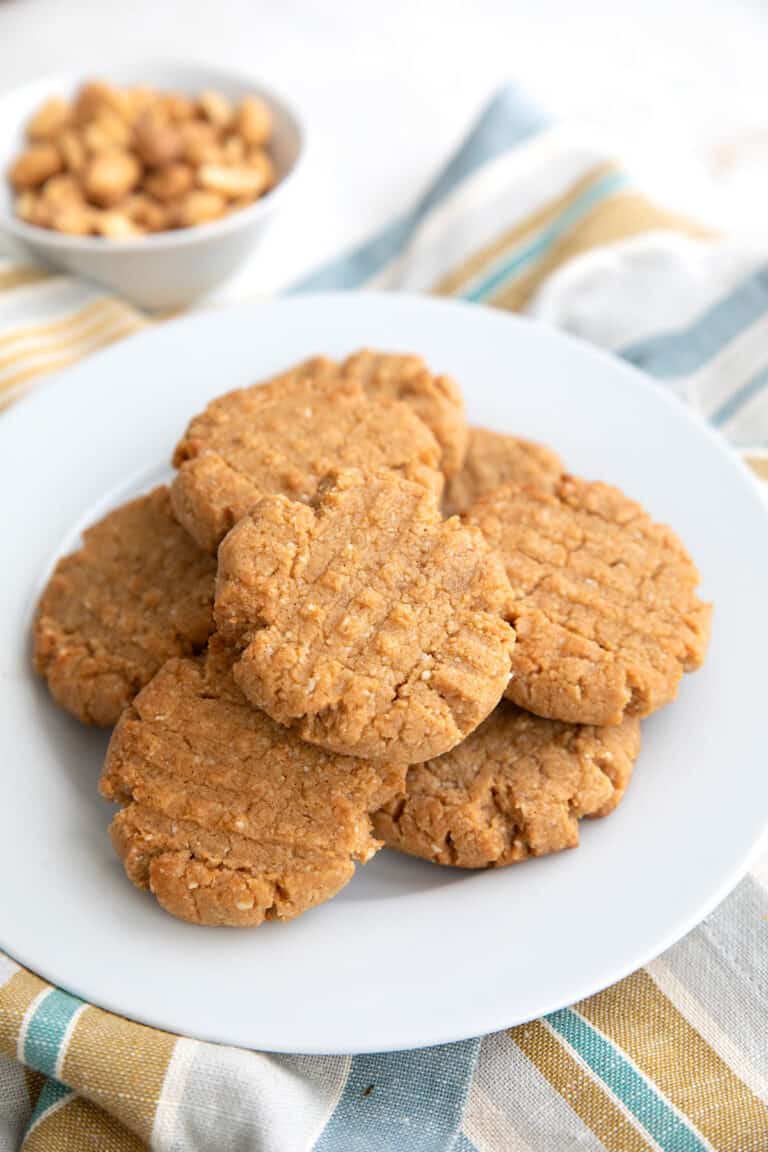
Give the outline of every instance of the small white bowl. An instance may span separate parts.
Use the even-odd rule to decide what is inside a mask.
[[[212,66],[169,63],[94,71],[94,75],[119,85],[144,84],[163,89],[175,89],[194,96],[207,89],[216,89],[234,101],[248,94],[260,95],[272,109],[274,128],[270,151],[278,173],[277,186],[258,201],[217,221],[199,226],[123,240],[68,235],[30,225],[15,216],[13,192],[7,180],[7,170],[25,144],[25,123],[46,99],[53,96],[71,97],[86,77],[81,74],[58,74],[16,89],[0,97],[0,228],[10,237],[13,247],[23,255],[103,284],[128,300],[148,309],[173,309],[186,306],[231,275],[255,247],[294,181],[304,152],[304,132],[296,114],[273,92],[249,78]]]

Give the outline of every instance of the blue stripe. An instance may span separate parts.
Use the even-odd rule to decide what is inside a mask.
[[[517,248],[513,254],[505,257],[461,295],[465,299],[476,302],[485,300],[492,295],[507,281],[518,275],[543,255],[566,231],[584,218],[593,207],[627,184],[627,178],[621,173],[612,173],[602,178],[586,190],[532,240]]]
[[[763,391],[768,383],[768,367],[765,367],[736,391],[709,417],[716,426],[721,426],[729,420],[750,400]]]
[[[442,1152],[452,1148],[459,1132],[466,1098],[475,1067],[481,1041],[475,1040],[411,1051],[356,1056],[339,1103],[315,1146],[315,1152]]]
[[[448,196],[475,171],[541,130],[546,122],[537,109],[529,103],[513,85],[501,90],[486,107],[469,133],[461,147],[412,210],[384,228],[362,245],[310,274],[291,286],[289,293],[313,291],[352,289],[369,280],[401,251],[425,216]]]
[[[53,989],[39,1004],[28,1025],[24,1043],[24,1063],[49,1077],[55,1075],[56,1063],[60,1048],[71,1019],[84,1002],[58,989]]]
[[[460,1132],[450,1152],[478,1152],[477,1148],[469,1139],[464,1132]]]
[[[27,1135],[34,1124],[41,1120],[46,1112],[54,1105],[58,1103],[66,1097],[75,1095],[71,1089],[57,1080],[48,1078],[43,1086],[27,1125]]]
[[[729,294],[716,302],[686,328],[656,335],[629,346],[622,353],[623,357],[635,365],[658,377],[665,377],[689,374],[699,369],[723,347],[768,311],[768,266],[750,276]]]
[[[674,1111],[667,1102],[616,1047],[572,1009],[564,1009],[545,1017],[551,1027],[560,1034],[645,1128],[647,1132],[665,1152],[707,1152],[706,1146],[690,1125]]]

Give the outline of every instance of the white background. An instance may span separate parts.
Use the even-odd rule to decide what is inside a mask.
[[[197,0],[0,0],[0,89],[53,70],[74,68],[108,75],[110,63],[164,57],[203,59],[244,69],[284,92],[306,117],[313,141],[304,189],[249,270],[246,287],[256,291],[294,275],[370,231],[408,203],[454,147],[486,99],[499,84],[513,79],[554,117],[590,123],[648,187],[668,203],[743,232],[768,232],[768,107],[765,62],[768,57],[768,14],[758,1],[712,0],[647,0],[643,3],[549,0]]]

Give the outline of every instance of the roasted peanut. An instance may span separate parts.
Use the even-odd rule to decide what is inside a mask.
[[[231,123],[233,112],[231,103],[220,93],[216,91],[210,90],[202,93],[198,99],[198,106],[205,118],[219,129],[223,129]]]
[[[92,230],[92,210],[85,204],[78,205],[74,204],[62,204],[51,207],[51,226],[58,231],[74,235],[88,235]]]
[[[66,204],[84,204],[84,198],[80,183],[72,174],[64,173],[55,176],[46,181],[42,188],[41,195],[44,202],[51,207]]]
[[[18,191],[35,188],[42,184],[45,180],[61,171],[63,164],[61,157],[56,147],[49,143],[39,143],[31,146],[19,156],[12,166],[9,172],[9,179],[14,189]]]
[[[135,148],[141,160],[149,167],[159,167],[170,163],[178,158],[182,150],[182,139],[165,114],[155,107],[144,111],[137,121],[134,132]]]
[[[97,153],[89,162],[83,175],[83,185],[87,198],[102,207],[112,207],[127,195],[136,186],[141,176],[141,165],[131,153],[118,149]]]
[[[68,102],[59,98],[52,98],[43,105],[27,124],[27,136],[32,141],[50,140],[56,137],[66,126],[70,118],[71,110]]]
[[[110,110],[105,110],[96,119],[91,127],[98,127],[114,146],[127,147],[131,142],[132,130],[126,119]]]
[[[67,169],[71,172],[79,173],[84,167],[86,159],[86,149],[82,140],[76,131],[70,129],[61,133],[57,138],[56,143],[63,162]]]
[[[102,112],[109,111],[125,117],[127,103],[124,94],[112,86],[101,81],[94,81],[85,84],[81,87],[77,95],[74,106],[74,118],[77,123],[84,124],[96,119]]]
[[[144,182],[144,189],[159,201],[166,203],[180,199],[184,196],[193,188],[195,181],[193,169],[188,165],[181,163],[170,164],[147,176]]]
[[[246,143],[253,146],[262,146],[269,140],[272,130],[272,115],[270,107],[263,99],[254,96],[243,98],[238,108],[235,125],[237,131]]]
[[[235,135],[226,139],[221,147],[221,161],[224,163],[237,165],[242,163],[246,155],[246,147],[242,137]]]
[[[141,193],[137,193],[119,206],[125,213],[138,227],[150,232],[158,232],[167,229],[170,225],[170,217],[168,209],[150,196]]]
[[[219,193],[229,199],[235,199],[244,195],[258,195],[266,189],[266,176],[264,172],[250,167],[229,167],[221,165],[202,165],[198,172],[198,181],[202,187],[208,190]]]
[[[25,222],[39,227],[51,227],[50,210],[37,193],[29,191],[22,193],[15,201],[16,214]]]
[[[157,103],[160,97],[156,91],[146,86],[135,86],[125,90],[125,99],[128,121],[133,124],[143,112]]]
[[[82,129],[80,138],[88,154],[92,155],[97,153],[114,149],[115,143],[110,134],[99,120],[93,120],[85,125]]]
[[[220,147],[217,133],[213,126],[209,123],[198,121],[183,122],[178,127],[182,142],[182,158],[191,164],[196,165],[209,162],[216,162],[220,157]]]
[[[247,167],[261,174],[264,182],[262,192],[266,191],[273,187],[277,181],[277,176],[273,162],[269,154],[262,150],[256,149],[249,152],[246,163]]]
[[[174,213],[174,221],[181,227],[191,227],[215,220],[226,213],[226,199],[218,193],[213,191],[194,189],[181,201]]]
[[[92,213],[92,225],[95,232],[99,235],[114,239],[124,239],[133,237],[141,234],[142,230],[124,213],[116,211],[99,211]]]
[[[194,119],[196,112],[194,102],[183,94],[176,92],[167,92],[158,97],[159,106],[171,122],[188,121]]]

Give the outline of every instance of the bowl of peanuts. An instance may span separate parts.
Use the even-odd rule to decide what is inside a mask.
[[[158,65],[94,80],[73,75],[52,77],[10,92],[0,99],[0,224],[14,247],[28,257],[103,284],[134,303],[149,309],[177,309],[192,303],[233,274],[257,245],[297,173],[305,144],[299,119],[281,98],[245,77],[211,66]]]

